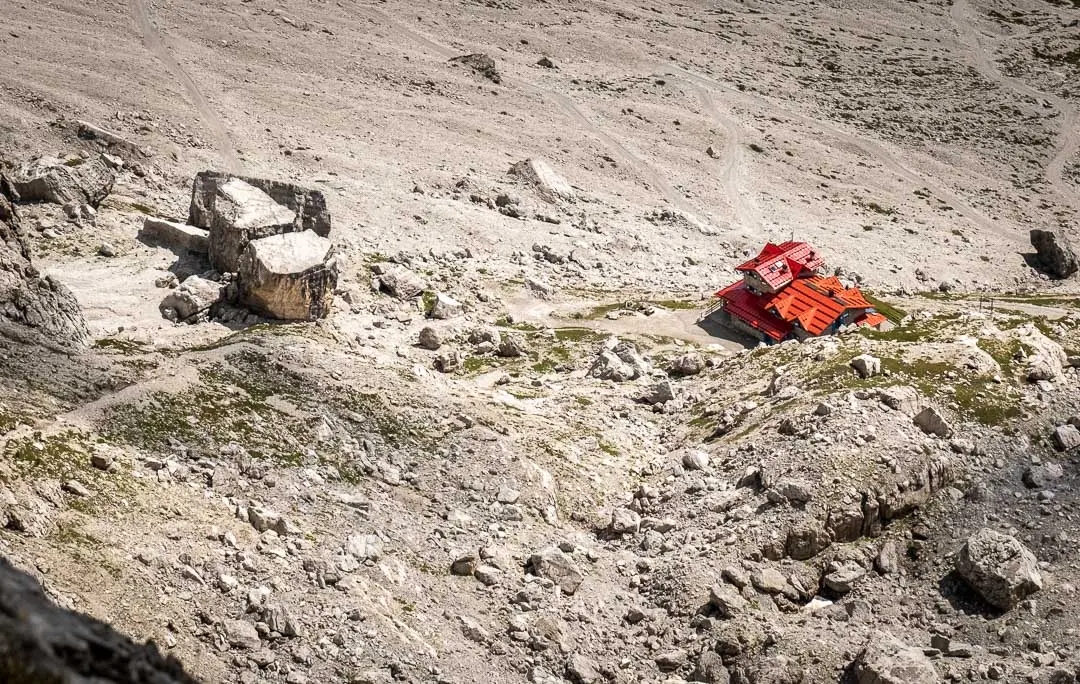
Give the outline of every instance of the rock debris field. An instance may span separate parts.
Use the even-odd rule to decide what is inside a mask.
[[[0,681],[261,684],[520,683],[907,684],[996,681],[1067,684],[1079,678],[1080,452],[1080,141],[1080,6],[1067,1],[923,0],[874,4],[720,0],[711,4],[402,2],[58,0],[4,6],[0,57]],[[713,295],[767,242],[809,241],[845,287],[858,286],[894,326],[762,347],[713,321]]]

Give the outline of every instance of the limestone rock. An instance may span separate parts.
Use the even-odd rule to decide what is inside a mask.
[[[417,274],[405,267],[396,265],[387,267],[379,266],[377,276],[379,289],[400,300],[410,300],[420,296],[426,288],[424,281]]]
[[[498,356],[505,358],[519,358],[527,355],[528,351],[527,344],[523,336],[515,334],[507,334],[501,341],[498,347],[497,352]]]
[[[588,376],[599,379],[609,379],[618,382],[624,382],[641,377],[649,372],[649,366],[638,353],[636,348],[632,343],[613,340],[601,352],[593,363],[588,372]]]
[[[638,532],[641,525],[641,518],[637,513],[627,508],[616,508],[612,513],[609,529],[613,534],[617,535],[634,534]]]
[[[448,295],[441,292],[436,292],[434,302],[429,313],[430,317],[436,319],[444,320],[456,317],[461,315],[463,311],[461,303]]]
[[[648,388],[642,397],[643,402],[650,405],[664,404],[674,399],[674,390],[670,380],[664,379],[655,383]]]
[[[239,260],[249,243],[258,239],[293,231],[296,216],[294,212],[274,202],[272,198],[261,190],[238,179],[231,179],[218,186],[210,214],[209,235],[209,254],[211,265],[221,272],[234,272],[239,270]]]
[[[573,594],[583,581],[582,573],[568,556],[556,547],[550,547],[529,557],[528,564],[529,571],[538,576],[550,580],[560,587],[565,594]]]
[[[222,299],[222,287],[219,283],[197,276],[190,276],[164,298],[160,304],[159,309],[165,318],[178,322],[194,323],[205,319],[211,308]]]
[[[941,414],[934,407],[926,407],[914,417],[913,423],[926,433],[945,438],[951,437],[953,433],[953,429]]]
[[[532,185],[539,195],[545,200],[552,203],[560,201],[572,201],[577,197],[573,187],[544,160],[539,158],[531,158],[515,164],[510,169],[511,174],[518,177]]]
[[[710,460],[709,454],[701,450],[688,450],[683,454],[682,461],[683,466],[689,470],[704,470],[708,468]]]
[[[918,390],[913,387],[907,386],[894,386],[881,389],[878,393],[881,402],[893,409],[901,412],[907,415],[915,416],[921,409],[921,398]]]
[[[1038,261],[1042,269],[1048,274],[1058,278],[1067,278],[1075,274],[1080,267],[1080,260],[1071,242],[1063,233],[1054,230],[1032,229],[1030,233],[1031,244],[1035,248]]]
[[[920,649],[909,646],[890,634],[875,631],[871,636],[870,641],[856,659],[853,669],[857,684],[938,684],[942,681],[933,664]]]
[[[65,162],[55,158],[47,157],[38,158],[18,168],[9,179],[15,195],[14,200],[21,202],[48,202],[61,205],[70,203],[91,205],[96,208],[111,191],[115,180],[115,173],[101,156],[97,155],[87,159],[75,158]]]
[[[171,248],[206,254],[209,250],[209,231],[204,229],[189,225],[152,217],[147,217],[139,234],[140,238],[147,242]]]
[[[287,233],[254,240],[247,245],[239,261],[239,288],[241,301],[252,310],[269,317],[285,320],[315,320],[329,315],[338,278],[338,267],[334,247],[330,241],[309,230],[298,233]]]
[[[483,53],[475,53],[458,56],[450,59],[449,63],[453,65],[461,65],[497,84],[501,82],[501,78],[497,70],[494,59],[488,55]]]
[[[984,527],[970,537],[961,548],[956,560],[956,572],[990,604],[1002,610],[1009,610],[1022,600],[1042,588],[1042,580],[1034,554],[1015,538]]]
[[[723,585],[714,585],[710,590],[709,603],[716,611],[721,618],[728,619],[733,617],[745,610],[749,606],[749,602],[733,587],[724,583]]]
[[[307,189],[291,183],[211,171],[204,171],[197,174],[194,180],[188,222],[192,225],[205,229],[211,228],[218,188],[230,180],[237,179],[264,192],[276,203],[294,212],[293,228],[290,232],[312,231],[322,237],[329,237],[331,229],[331,217],[322,191]]]

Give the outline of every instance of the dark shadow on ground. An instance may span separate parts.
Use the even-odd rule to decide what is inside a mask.
[[[759,341],[749,336],[734,330],[720,323],[710,316],[699,319],[695,325],[711,337],[741,345],[747,348],[752,349],[758,345]]]

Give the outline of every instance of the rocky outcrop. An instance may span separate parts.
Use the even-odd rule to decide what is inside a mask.
[[[857,684],[938,684],[941,680],[933,664],[921,649],[910,646],[890,634],[877,632],[872,635],[869,643],[860,654],[853,665],[853,670]]]
[[[197,174],[194,180],[188,222],[192,225],[206,229],[211,227],[216,197],[219,187],[232,179],[238,179],[264,192],[276,202],[294,212],[293,231],[311,230],[322,237],[328,237],[331,230],[331,216],[322,191],[307,189],[291,183],[211,171],[204,171]]]
[[[111,192],[115,179],[115,172],[99,154],[87,159],[75,157],[65,162],[53,157],[41,157],[19,167],[10,178],[10,186],[14,193],[12,200],[22,202],[48,202],[62,205],[72,203],[79,205],[88,204],[95,207]]]
[[[1022,600],[1042,588],[1042,580],[1035,555],[1015,538],[984,527],[970,537],[959,551],[956,562],[956,571],[987,603],[1002,610],[1009,610]]]
[[[1030,242],[1035,249],[1038,262],[1042,270],[1048,274],[1057,278],[1067,278],[1075,274],[1080,267],[1080,260],[1070,240],[1062,233],[1054,230],[1032,229],[1030,233]]]
[[[209,254],[211,265],[221,272],[235,272],[239,270],[240,256],[251,241],[293,231],[296,213],[273,201],[269,195],[255,187],[238,179],[230,179],[217,187],[210,212],[209,239]]]
[[[474,53],[455,57],[449,60],[449,64],[463,66],[497,84],[501,82],[501,77],[496,67],[494,59],[488,55],[483,53]]]
[[[284,320],[315,320],[329,315],[338,278],[338,267],[332,242],[309,231],[297,233],[287,233],[254,240],[247,245],[239,263],[239,288],[242,304],[263,315]]]
[[[178,661],[162,655],[154,643],[138,644],[104,623],[79,613],[61,608],[50,602],[35,579],[13,567],[6,559],[0,558],[0,681],[13,683],[66,684],[77,682],[113,682],[117,684],[196,684],[196,680],[185,673]]]
[[[84,345],[88,340],[89,334],[78,303],[68,289],[49,276],[42,276],[32,264],[13,201],[15,194],[6,177],[0,177],[0,319],[19,326],[37,334],[43,341],[64,347]]]

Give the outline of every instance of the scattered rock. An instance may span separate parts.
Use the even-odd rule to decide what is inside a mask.
[[[1051,436],[1051,440],[1056,448],[1061,451],[1069,451],[1080,447],[1080,431],[1074,426],[1070,424],[1065,424],[1055,428]]]
[[[414,299],[422,295],[426,288],[424,281],[415,273],[404,266],[394,265],[387,267],[378,264],[378,282],[381,290],[400,300],[409,300]]]
[[[99,154],[86,159],[77,156],[65,162],[51,157],[38,158],[16,169],[8,179],[15,194],[14,200],[20,202],[48,202],[60,205],[71,203],[87,204],[95,208],[111,193],[115,179],[115,172]]]
[[[682,355],[676,358],[672,363],[669,372],[675,375],[684,376],[692,376],[701,373],[706,367],[706,362],[703,356],[698,353],[695,352]]]
[[[560,587],[565,594],[573,594],[584,580],[581,572],[569,557],[556,547],[550,547],[529,557],[527,567],[532,573],[540,577],[550,580]]]
[[[641,520],[639,514],[627,508],[617,508],[613,511],[609,527],[610,532],[616,535],[635,534],[640,530]]]
[[[157,218],[147,217],[139,234],[140,239],[150,243],[176,249],[205,254],[209,252],[209,231],[193,226]]]
[[[652,405],[664,404],[674,399],[674,390],[670,381],[665,379],[657,382],[649,387],[641,398],[644,403]]]
[[[881,402],[893,409],[908,415],[915,416],[921,409],[921,397],[918,391],[914,387],[906,386],[894,386],[879,390],[878,394]]]
[[[434,300],[429,313],[430,317],[435,319],[444,320],[450,319],[461,315],[463,311],[461,303],[449,296],[441,292],[436,292]]]
[[[426,326],[419,332],[418,344],[421,348],[433,351],[438,350],[442,345],[442,340],[438,331],[434,328],[430,326]]]
[[[869,378],[881,373],[881,359],[867,354],[854,357],[850,362],[852,366],[862,378]]]
[[[621,382],[633,380],[648,374],[650,367],[638,353],[636,348],[633,344],[612,339],[600,353],[588,371],[590,377]]]
[[[497,84],[501,82],[500,74],[498,73],[494,59],[488,55],[483,53],[475,53],[454,57],[449,60],[450,65],[459,65],[464,66],[487,79]]]
[[[205,319],[213,306],[222,300],[222,287],[219,283],[197,276],[190,276],[177,288],[166,296],[158,306],[164,318],[178,322],[194,323]]]
[[[728,619],[735,617],[749,606],[749,602],[733,587],[725,584],[726,585],[714,585],[710,590],[709,605],[713,607],[721,618]]]
[[[949,423],[941,415],[934,407],[926,407],[914,417],[913,421],[918,427],[926,433],[938,436],[944,438],[948,438],[952,436],[953,430]]]
[[[683,454],[682,461],[683,466],[689,470],[704,470],[708,468],[710,460],[709,454],[701,450],[688,450]]]
[[[566,675],[569,680],[575,684],[595,684],[601,680],[601,676],[595,663],[591,660],[580,654],[572,654],[568,660],[566,670]]]

